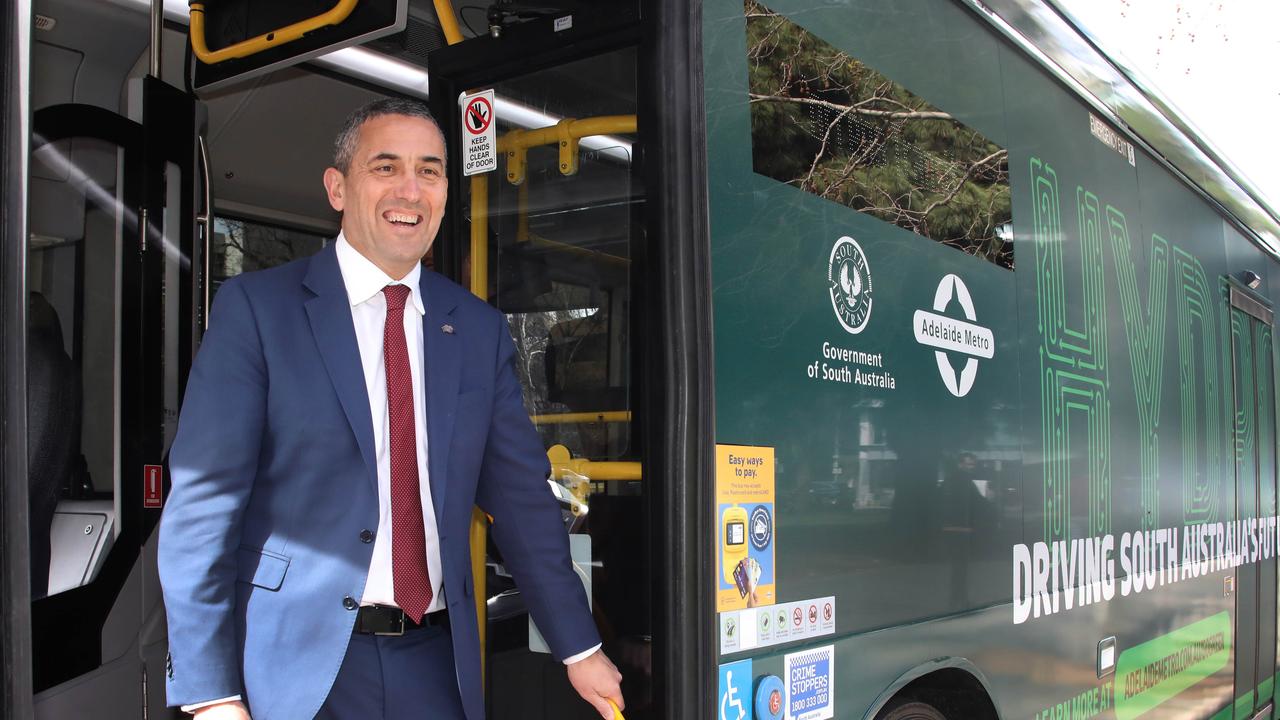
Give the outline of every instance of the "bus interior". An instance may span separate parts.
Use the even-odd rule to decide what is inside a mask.
[[[650,321],[643,305],[648,222],[637,104],[638,35],[634,7],[561,0],[531,12],[503,3],[460,2],[454,8],[468,42],[441,52],[443,71],[427,67],[426,57],[448,44],[431,1],[400,0],[404,28],[358,47],[357,62],[327,56],[194,90],[186,2],[166,2],[156,80],[147,0],[36,0],[31,52],[32,132],[27,259],[33,683],[36,717],[156,717],[179,717],[164,701],[165,622],[155,561],[155,533],[164,494],[164,457],[176,430],[184,380],[219,285],[232,276],[304,257],[333,242],[340,226],[320,184],[337,130],[351,110],[382,96],[428,97],[450,145],[450,165],[460,157],[459,94],[472,89],[494,90],[500,161],[496,172],[469,178],[451,166],[449,211],[426,264],[483,296],[506,314],[514,337],[524,400],[553,462],[552,483],[607,652],[624,673],[629,718],[662,717],[653,701],[651,517],[644,468],[646,359],[655,350],[634,339]],[[479,521],[472,542],[487,547],[478,611],[483,615],[489,717],[590,718],[596,713],[577,697],[532,625],[498,548],[485,542]],[[577,121],[568,152],[562,131]]]

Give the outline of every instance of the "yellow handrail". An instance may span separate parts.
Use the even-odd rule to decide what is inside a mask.
[[[449,46],[464,41],[450,0],[434,0],[434,7],[445,38]]]
[[[547,450],[548,459],[551,466],[551,475],[553,480],[567,480],[574,481],[585,480],[590,482],[603,481],[638,481],[643,479],[642,464],[634,461],[594,461],[583,458],[572,458],[569,449],[563,445],[554,445]]]
[[[552,424],[598,423],[622,423],[631,422],[632,416],[631,411],[603,411],[596,412],[556,413],[534,415],[529,417],[535,425]]]
[[[190,26],[189,33],[194,54],[204,63],[211,65],[232,59],[245,57],[294,41],[315,30],[343,22],[355,10],[358,0],[339,0],[330,10],[312,17],[214,51],[208,48],[205,36],[204,2],[194,2],[190,4]]]
[[[616,115],[576,119],[565,119],[552,126],[529,130],[512,130],[498,140],[498,151],[506,153],[507,167],[507,181],[517,186],[524,182],[527,164],[526,153],[529,148],[547,145],[559,145],[559,168],[562,175],[574,175],[578,169],[578,151],[580,138],[617,133],[635,133],[637,129],[636,115]]]

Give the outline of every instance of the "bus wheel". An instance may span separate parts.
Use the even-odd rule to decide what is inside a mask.
[[[877,720],[946,720],[946,716],[930,704],[918,701],[911,701],[904,704],[893,707],[884,711],[877,715]]]

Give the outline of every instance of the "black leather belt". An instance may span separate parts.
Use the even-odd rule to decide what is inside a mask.
[[[386,636],[399,636],[411,631],[428,627],[436,627],[449,630],[449,620],[447,609],[427,614],[420,623],[410,620],[401,609],[392,606],[368,605],[359,607],[354,630],[356,633]]]

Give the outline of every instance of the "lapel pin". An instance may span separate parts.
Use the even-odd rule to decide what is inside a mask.
[[[443,324],[440,329],[446,334],[454,334],[455,332],[454,326],[450,324]]]

